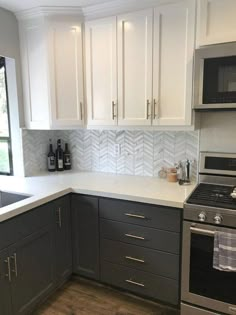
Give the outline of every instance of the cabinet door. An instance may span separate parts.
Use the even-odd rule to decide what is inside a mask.
[[[153,117],[154,117],[153,124],[164,125],[191,125],[192,105],[192,83],[193,61],[195,30],[195,0],[184,0],[177,4],[171,4],[155,8],[154,15],[154,62],[153,85],[153,96],[154,100]]]
[[[86,68],[87,90],[87,101],[88,125],[117,125],[117,57],[116,26],[116,16],[104,19],[98,20],[86,23],[85,37],[86,43]]]
[[[12,280],[11,284],[13,312],[15,314],[29,314],[32,308],[41,300],[46,297],[49,292],[53,289],[53,251],[54,247],[53,240],[53,230],[52,226],[48,226],[48,227],[20,241],[9,249],[11,260],[11,268]]]
[[[21,50],[22,70],[23,81],[22,79],[25,110],[25,122],[28,129],[49,129],[49,121],[48,94],[47,61],[46,50],[45,45],[46,41],[43,26],[43,21],[40,19],[34,19],[36,20],[22,21],[19,24]]]
[[[118,17],[118,113],[118,125],[151,125],[151,113],[152,91],[152,45],[153,13],[152,8],[148,10],[142,11],[130,14],[124,15]]]
[[[235,17],[236,7],[236,0],[199,0],[198,3],[198,46],[204,45],[235,41],[236,41],[236,21]]]
[[[11,279],[11,271],[9,274],[10,262],[10,258],[8,252],[8,250],[2,250],[0,253],[0,290],[1,294],[0,303],[0,314],[4,315],[10,315],[12,314],[11,293],[10,287]]]
[[[54,263],[55,267],[55,276],[57,282],[61,282],[72,273],[72,259],[71,236],[71,222],[70,201],[70,197],[66,196],[58,199],[53,202],[54,214],[55,238],[55,259]]]
[[[48,44],[49,54],[49,65],[51,96],[51,119],[52,127],[75,127],[83,124],[84,117],[83,104],[83,80],[82,57],[82,28],[80,22],[73,18],[65,18],[62,20],[49,20],[48,24],[49,32]]]
[[[99,240],[98,217],[98,198],[85,196],[73,195],[72,198],[72,211],[73,239],[73,272],[93,279],[99,280]]]

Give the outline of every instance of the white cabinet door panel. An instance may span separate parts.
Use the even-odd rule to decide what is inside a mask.
[[[153,125],[191,125],[192,97],[192,78],[193,62],[195,22],[195,1],[183,1],[180,3],[161,6],[155,9],[154,18],[154,63],[153,86],[153,97],[155,102],[153,110],[154,114]]]
[[[87,93],[88,125],[98,125],[103,126],[116,125],[117,123],[117,53],[116,30],[116,17],[112,17],[86,23],[86,71]]]
[[[45,46],[45,34],[42,28],[42,24],[40,20],[31,22],[31,21],[24,24],[20,24],[21,53],[22,61],[22,72],[24,77],[23,84],[23,89],[25,105],[26,125],[27,128],[35,129],[40,128],[44,129],[49,127],[49,114],[47,106],[48,100],[48,86],[46,62],[47,61]]]
[[[52,23],[50,27],[49,47],[51,48],[51,52],[49,48],[49,62],[51,78],[51,98],[52,120],[52,126],[55,127],[66,126],[70,127],[80,125],[83,123],[83,80],[82,57],[82,32],[80,23],[62,22],[58,23]]]
[[[235,41],[236,41],[236,20],[235,16],[236,8],[236,0],[198,0],[198,9],[199,13],[198,18],[198,46],[204,45]]]
[[[118,106],[119,110],[118,119],[118,125],[151,125],[151,104],[148,105],[152,98],[152,33],[153,11],[152,9],[119,16],[118,19],[118,100],[119,98]]]

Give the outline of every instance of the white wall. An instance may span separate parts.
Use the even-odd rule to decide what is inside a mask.
[[[226,152],[232,153],[236,153],[236,111],[231,111],[227,112],[204,112],[200,114],[201,116],[200,145],[200,151]]]
[[[13,161],[14,175],[20,176],[24,174],[23,162],[22,145],[22,138],[21,134],[20,125],[22,127],[24,123],[24,117],[22,95],[21,69],[20,62],[20,51],[18,29],[18,23],[14,14],[4,9],[0,8],[0,56],[7,57],[6,62],[8,85],[9,98],[10,114],[10,119],[12,130],[12,137]]]

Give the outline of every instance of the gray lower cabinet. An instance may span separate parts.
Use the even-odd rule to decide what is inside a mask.
[[[55,243],[54,267],[55,275],[55,281],[59,284],[64,281],[67,277],[71,275],[72,271],[72,258],[71,221],[70,196],[66,196],[56,200],[52,202],[53,210],[54,229]]]
[[[99,280],[100,276],[99,259],[99,229],[98,206],[98,198],[96,197],[86,196],[73,194],[71,199],[72,213],[73,257],[73,272],[80,275],[85,276],[89,278]]]
[[[42,230],[33,234],[26,238],[18,242],[9,249],[11,280],[11,290],[12,298],[13,314],[28,314],[33,308],[38,301],[47,296],[52,289],[54,284],[54,279],[53,250],[54,246],[53,241],[53,234],[52,227],[48,226]]]
[[[175,305],[179,305],[179,277],[180,255],[180,231],[181,213],[180,209],[138,203],[104,198],[100,198],[99,203],[100,222],[101,266],[101,281],[135,293]]]

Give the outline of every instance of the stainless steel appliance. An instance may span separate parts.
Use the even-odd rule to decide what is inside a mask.
[[[203,152],[200,155],[200,161],[199,184],[184,204],[184,212],[182,253],[181,308],[181,315],[187,315],[236,314],[236,272],[226,272],[217,270],[213,268],[213,259],[214,235],[216,231],[231,231],[235,229],[236,234],[236,200],[235,196],[236,176],[236,154],[222,154]]]
[[[216,45],[206,46],[196,50],[195,53],[195,67],[194,74],[195,72],[194,85],[194,110],[217,110],[236,109],[236,42]]]

